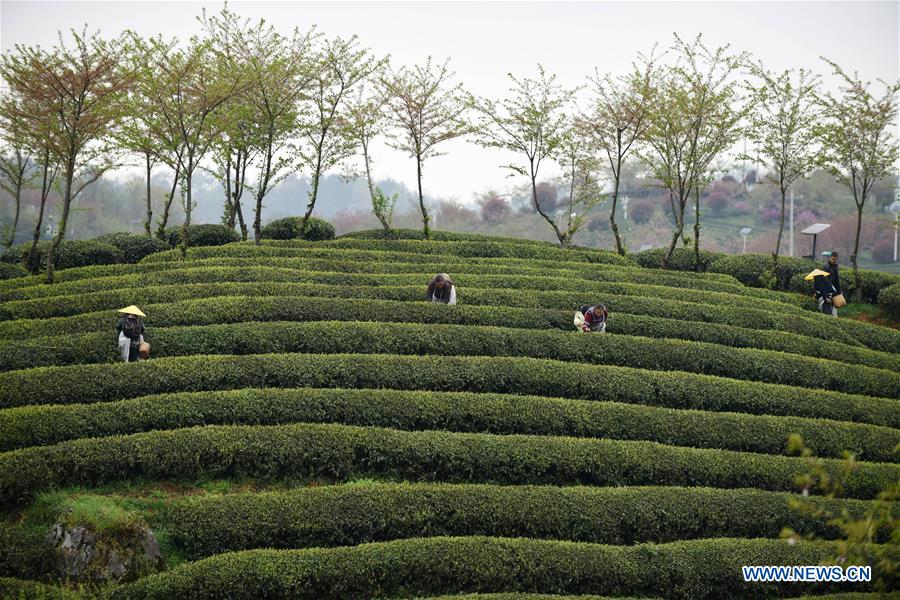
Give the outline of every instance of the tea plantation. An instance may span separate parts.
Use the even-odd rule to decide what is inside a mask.
[[[824,517],[797,509],[798,478],[811,469],[812,460],[787,453],[788,438],[798,433],[825,472],[841,480],[841,494],[818,504],[849,519],[866,516],[881,491],[900,481],[900,331],[816,314],[811,297],[746,287],[729,275],[654,270],[607,252],[510,239],[443,235],[436,241],[371,239],[364,235],[319,242],[266,240],[261,247],[238,243],[151,254],[138,263],[61,269],[53,286],[36,276],[0,281],[0,596],[16,598],[433,598],[527,600],[555,598],[876,598],[874,583],[744,583],[742,565],[820,565],[839,555],[842,531]],[[133,303],[145,312],[152,359],[130,364],[117,362],[116,310]],[[611,310],[607,334],[579,334],[571,324],[575,309],[601,301]],[[436,272],[449,272],[457,286],[458,306],[424,302],[425,285]],[[880,552],[896,566],[900,551],[882,531],[874,533]],[[892,591],[898,574],[876,570],[883,590]],[[857,457],[852,473],[842,473],[845,451]],[[798,531],[804,539],[781,539],[784,527]]]

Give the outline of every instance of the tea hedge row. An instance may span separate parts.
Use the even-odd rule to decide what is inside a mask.
[[[183,268],[146,273],[78,280],[49,285],[25,287],[8,291],[3,294],[3,301],[37,298],[49,298],[62,295],[128,287],[178,283],[218,283],[230,281],[295,282],[325,283],[347,285],[419,285],[423,293],[432,273],[376,274],[310,271],[259,265],[235,267],[195,266],[187,262]],[[578,291],[587,297],[608,293],[647,295],[711,303],[722,302],[750,308],[762,308],[795,314],[806,313],[798,306],[779,301],[748,297],[739,288],[731,292],[678,288],[640,283],[621,283],[617,281],[597,282],[580,281],[564,277],[525,275],[493,275],[463,274],[454,276],[454,280],[460,290],[470,287],[479,287],[530,290],[563,290]]]
[[[10,577],[0,577],[0,598],[12,600],[75,600],[84,597],[79,593],[60,586],[50,585],[35,581],[23,580]]]
[[[654,595],[664,592],[673,600],[718,600],[722,598],[764,598],[824,590],[821,584],[799,583],[773,584],[745,583],[740,575],[742,565],[816,565],[837,552],[831,543],[804,543],[793,547],[781,540],[752,540],[718,539],[677,542],[660,545],[613,546],[525,539],[439,538],[406,540],[331,549],[283,550],[257,550],[224,554],[185,565],[114,590],[112,598],[123,599],[255,597],[263,590],[268,597],[319,598],[360,598],[506,590],[573,594]],[[900,554],[896,548],[881,547],[892,558]]]
[[[563,249],[558,247],[527,244],[485,241],[448,241],[444,242],[409,240],[367,240],[342,238],[331,241],[313,242],[296,241],[265,240],[260,247],[248,243],[227,245],[225,252],[233,255],[256,256],[263,254],[289,256],[293,253],[311,247],[388,252],[401,252],[407,254],[432,254],[470,258],[513,258],[547,260],[562,260],[572,262],[616,264],[627,266],[636,266],[635,262],[611,252],[589,249]],[[179,260],[176,250],[152,255],[144,260],[153,261]],[[220,254],[216,252],[208,253],[206,248],[199,248],[190,256],[203,257]]]
[[[176,499],[154,516],[154,522],[171,536],[172,542],[192,560],[226,552],[259,548],[293,549],[344,546],[407,538],[443,536],[493,536],[550,539],[622,545],[651,542],[662,543],[701,538],[731,537],[750,538],[778,538],[783,528],[834,539],[840,530],[789,505],[792,494],[745,489],[737,490],[672,487],[595,487],[515,486],[439,484],[373,484],[325,486],[264,493],[243,493]],[[816,506],[837,515],[846,508],[849,518],[861,518],[872,505],[867,501],[817,499]]]
[[[891,398],[900,398],[900,373],[864,366],[752,348],[736,348],[700,342],[621,335],[585,335],[571,332],[501,327],[437,324],[335,321],[294,322],[277,321],[269,323],[252,322],[217,325],[160,328],[150,337],[158,357],[216,354],[255,354],[270,353],[379,354],[530,357],[592,364],[686,372]],[[39,366],[66,363],[112,362],[118,353],[114,335],[106,332],[6,343],[0,351],[0,368]]]
[[[48,335],[61,329],[82,331],[108,328],[112,311],[137,301],[149,312],[148,325],[161,324],[159,311],[169,307],[151,305],[159,303],[169,304],[194,299],[221,296],[305,296],[349,298],[368,300],[423,301],[422,286],[364,286],[279,282],[235,282],[149,286],[8,302],[0,305],[0,338]],[[735,327],[762,331],[777,330],[838,343],[829,345],[817,342],[821,349],[812,351],[816,355],[840,360],[843,356],[863,364],[893,368],[883,358],[874,358],[852,334],[844,331],[843,322],[814,315],[777,313],[771,311],[669,300],[662,298],[604,294],[599,296],[610,309],[614,321],[623,313],[680,320],[688,337],[700,335],[704,330],[703,323],[725,325],[728,329],[716,329],[728,339],[733,336],[736,345],[740,343],[742,333],[730,328]],[[584,302],[585,295],[577,292],[538,291],[534,292],[478,288],[459,290],[460,305],[441,314],[471,306],[520,307],[566,310],[569,315]],[[810,345],[785,335],[765,335],[761,339],[767,348],[788,350]],[[894,347],[893,335],[873,326],[863,329],[865,339],[875,346]],[[58,320],[52,317],[77,315],[102,310],[111,311],[76,320]],[[6,323],[11,319],[41,319],[33,322]],[[859,354],[851,355],[848,345],[864,350]],[[256,318],[263,320],[272,318],[261,316]]]
[[[50,444],[76,439],[214,424],[284,424],[301,422],[334,423],[416,430],[429,429],[504,434],[554,435],[654,441],[670,445],[713,448],[781,455],[791,434],[798,433],[817,457],[841,457],[844,451],[851,451],[864,461],[900,462],[895,448],[900,441],[899,430],[879,426],[814,419],[710,412],[616,403],[514,395],[362,389],[281,389],[269,388],[165,394],[107,403],[18,407],[0,411],[0,451]]]
[[[581,262],[555,261],[504,258],[500,259],[445,257],[434,255],[424,255],[355,250],[310,248],[288,256],[267,256],[263,253],[256,257],[232,257],[223,249],[217,257],[193,258],[189,249],[188,260],[166,261],[143,261],[139,264],[100,265],[63,270],[57,282],[135,273],[146,273],[193,265],[243,266],[263,263],[267,265],[293,267],[305,265],[312,270],[349,270],[359,272],[378,272],[383,268],[393,268],[399,264],[408,271],[414,268],[431,273],[441,271],[452,272],[465,269],[491,270],[502,273],[535,270],[569,271],[589,275],[600,272],[617,272],[643,275],[645,279],[661,278],[673,281],[686,281],[725,286],[747,290],[733,277],[721,274],[693,273],[679,273],[658,269],[646,269],[634,266],[598,264],[585,265]],[[21,278],[17,287],[0,282],[0,291],[21,287],[46,285],[45,279],[37,275]],[[762,297],[773,297],[762,290],[750,289],[748,293]],[[323,268],[332,263],[335,268]]]
[[[175,357],[130,363],[49,367],[0,373],[0,407],[101,402],[126,399],[154,393],[271,387],[386,388],[403,390],[491,392],[599,400],[677,408],[823,418],[900,428],[900,401],[889,399],[676,372],[652,371],[623,367],[587,365],[529,358],[436,356],[268,354],[264,355]]]
[[[810,469],[805,459],[719,450],[676,447],[650,442],[556,437],[413,431],[331,424],[294,424],[266,426],[209,426],[78,440],[0,453],[0,505],[20,504],[40,491],[78,484],[90,486],[136,478],[148,479],[191,478],[213,475],[220,477],[252,477],[262,480],[290,477],[343,480],[353,475],[464,483],[613,485],[669,485],[731,488],[750,487],[773,491],[790,491],[796,489],[796,478]],[[860,462],[845,483],[845,497],[871,499],[900,477],[900,464]],[[837,478],[841,461],[821,458],[824,469]]]
[[[250,297],[225,296],[142,306],[154,318],[145,321],[153,329],[145,337],[170,336],[171,332],[159,328],[205,324],[283,321],[328,321],[344,314],[348,321],[364,321],[503,326],[507,328],[573,330],[571,311],[468,305],[449,307],[434,303],[290,296]],[[786,333],[749,329],[717,324],[621,313],[614,313],[609,319],[607,332],[616,334],[706,342],[740,348],[752,348],[784,352],[889,370],[900,370],[900,356],[839,343],[824,344],[821,339]],[[0,351],[0,370],[85,362],[100,362],[113,359],[116,355],[108,337],[114,318],[112,309],[60,318],[9,321],[0,323],[0,339],[10,340]],[[93,337],[76,336],[60,337],[59,331],[96,332]],[[35,339],[51,335],[53,339]],[[201,348],[192,353],[204,353]]]

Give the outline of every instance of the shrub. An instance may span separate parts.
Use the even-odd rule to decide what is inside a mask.
[[[303,217],[287,217],[280,219],[274,220],[262,228],[260,236],[264,239],[289,240],[298,239],[309,241],[316,241],[333,240],[335,236],[335,231],[333,226],[325,220],[314,217],[309,217],[302,235],[299,228]]]
[[[731,379],[672,371],[652,371],[624,367],[568,363],[528,358],[453,356],[337,355],[268,354],[264,355],[176,357],[129,363],[36,368],[0,374],[0,408],[51,403],[58,404],[106,402],[165,392],[216,390],[255,387],[391,388],[401,390],[464,391],[554,396],[681,408],[820,418],[900,427],[900,404],[890,399]]]
[[[647,280],[639,274],[617,273],[613,270],[599,271],[590,275],[590,282],[559,273],[549,276],[530,274],[478,274],[478,269],[472,269],[470,273],[453,273],[454,279],[460,291],[468,287],[519,289],[524,293],[531,291],[552,290],[580,291],[584,299],[606,294],[654,295],[665,298],[682,299],[694,302],[720,303],[751,308],[768,308],[775,311],[802,314],[801,303],[812,304],[812,300],[794,295],[763,297],[765,293],[757,289],[755,294],[743,293],[741,289],[717,282],[699,282],[695,285],[675,279],[670,282],[663,276],[661,284],[617,282],[624,279]],[[424,288],[433,273],[427,272],[385,274],[309,271],[293,268],[253,265],[232,267],[220,266],[198,266],[185,263],[176,268],[119,276],[68,281],[57,284],[27,286],[0,292],[3,301],[55,296],[100,290],[161,284],[236,281],[283,282],[303,280],[308,282],[338,284],[353,286],[420,285],[424,296]],[[666,283],[680,284],[685,287],[672,287]]]
[[[219,246],[240,241],[240,236],[235,229],[222,224],[201,224],[199,225],[190,225],[188,232],[190,246]],[[179,246],[182,242],[183,226],[176,226],[165,229],[166,240],[170,247],[174,247]]]
[[[75,600],[83,597],[80,593],[56,586],[33,581],[22,580],[9,577],[0,577],[0,597],[7,599],[20,600]]]
[[[752,490],[659,487],[613,488],[424,484],[376,484],[331,486],[260,494],[243,493],[176,500],[165,508],[159,521],[172,535],[175,543],[194,559],[227,552],[260,548],[300,548],[346,546],[397,539],[438,536],[488,536],[525,537],[623,545],[651,542],[662,543],[706,537],[778,538],[783,526],[836,538],[838,529],[789,507],[790,494]],[[860,518],[871,504],[860,500],[828,501],[827,506],[838,514],[843,507]]]
[[[405,323],[368,322],[249,322],[149,330],[146,336],[158,357],[204,354],[246,354],[306,352],[311,353],[368,353],[477,356],[516,356],[677,371],[888,397],[900,397],[900,374],[864,366],[752,348],[737,348],[700,342],[621,335],[580,335],[574,332],[545,331],[541,321],[552,323],[553,315],[524,315],[523,321],[534,321],[535,330],[512,328],[512,318],[498,311],[483,311],[483,326],[493,321],[507,321],[505,328],[429,323],[429,314],[441,317],[440,308],[423,302],[418,313],[398,317],[423,322]],[[61,364],[115,361],[118,352],[108,332],[6,343],[0,353],[0,367],[4,370]],[[362,311],[403,311],[403,304],[382,306],[343,301],[347,313],[358,312],[357,318],[366,318]],[[330,318],[338,308],[335,301],[308,304],[312,318]],[[214,318],[222,299],[206,303],[210,312],[198,311],[197,320]],[[267,308],[277,310],[284,299],[276,298]],[[298,320],[306,320],[301,314],[293,313]],[[451,318],[463,315],[447,312]],[[241,321],[251,317],[240,314]],[[569,313],[561,317],[570,321]]]
[[[0,280],[12,279],[25,277],[29,275],[29,272],[18,264],[0,262]]]
[[[675,248],[667,269],[690,272],[697,272],[695,253],[691,250],[684,248]],[[641,266],[647,268],[663,268],[663,262],[667,248],[655,248],[632,254],[631,258]],[[712,261],[724,256],[720,253],[701,251],[700,255],[701,261],[700,271],[706,271]]]
[[[23,502],[39,491],[71,485],[98,485],[128,478],[194,478],[210,475],[267,480],[288,477],[305,477],[341,480],[353,475],[452,482],[477,482],[506,484],[575,484],[605,486],[644,485],[704,486],[726,488],[750,487],[774,491],[792,491],[807,465],[803,458],[666,446],[651,442],[556,437],[455,433],[439,431],[411,432],[391,429],[330,424],[295,424],[264,426],[209,426],[71,441],[51,446],[38,446],[0,454],[0,506]],[[900,477],[900,465],[861,462],[846,483],[845,494],[851,498],[871,499]],[[836,459],[820,459],[831,476],[837,476],[842,463]]]
[[[817,565],[835,553],[834,544],[820,542],[789,546],[784,540],[752,540],[720,539],[687,541],[661,545],[610,546],[567,542],[481,537],[457,538],[436,537],[329,549],[283,550],[257,550],[219,555],[150,577],[112,591],[113,600],[200,597],[254,597],[263,585],[271,597],[333,598],[443,594],[477,591],[508,590],[578,594],[643,595],[648,590],[667,590],[667,597],[677,600],[711,600],[723,598],[770,598],[782,587],[777,584],[745,583],[738,575],[742,565]],[[790,583],[790,593],[821,591],[821,583]],[[897,554],[896,548],[882,547],[892,555]]]
[[[122,260],[126,263],[137,263],[146,256],[155,253],[169,250],[170,246],[161,240],[156,238],[143,235],[122,232],[120,233],[111,233],[96,238],[99,242],[107,243],[119,249],[122,254]]]
[[[895,283],[882,289],[879,294],[878,299],[878,304],[894,319],[900,319],[900,283]]]
[[[799,274],[806,275],[815,267],[814,263],[806,259],[783,256],[779,257],[776,270],[772,274],[772,256],[767,254],[746,254],[740,255],[724,256],[714,261],[709,267],[709,271],[731,275],[747,286],[756,287],[765,287],[764,278],[768,275],[775,275],[774,290],[790,290],[790,282],[793,276]]]
[[[606,402],[513,395],[364,389],[265,388],[164,394],[106,403],[18,407],[0,411],[0,451],[58,443],[73,439],[215,424],[345,423],[350,425],[391,427],[410,430],[437,429],[475,433],[547,435],[654,441],[671,445],[781,454],[790,435],[797,432],[818,456],[841,457],[845,449],[868,461],[895,462],[896,433],[891,428],[829,420],[712,412]]]
[[[859,270],[862,281],[862,302],[877,304],[880,291],[900,281],[900,276],[878,271],[868,270]],[[843,294],[851,301],[856,290],[855,280],[851,268],[844,268],[841,273],[841,285]],[[789,290],[807,295],[812,295],[812,282],[804,280],[805,273],[799,273],[790,280]]]
[[[123,258],[121,251],[113,245],[94,240],[63,240],[60,245],[55,258],[55,269],[64,269],[94,265],[108,265],[122,262]],[[51,243],[50,241],[39,242],[27,267],[32,273],[37,273],[46,267],[47,257]],[[2,261],[15,264],[23,261],[31,246],[31,242],[14,246],[5,252],[2,257]]]

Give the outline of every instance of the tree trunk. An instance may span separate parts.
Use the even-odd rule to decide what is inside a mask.
[[[193,158],[189,154],[185,175],[185,190],[186,194],[185,213],[185,219],[182,230],[182,243],[180,244],[182,257],[186,259],[187,251],[189,244],[189,235],[192,206],[192,184]]]
[[[617,254],[624,256],[626,254],[624,245],[623,245],[615,219],[620,181],[620,176],[616,173],[610,213],[610,225],[615,237]],[[621,173],[620,169],[617,173]]]
[[[786,190],[783,186],[780,188],[781,196],[781,206],[779,227],[776,242],[775,249],[773,253],[773,267],[772,265],[773,276],[776,271],[780,254],[780,246],[783,234],[785,220],[786,198]]]
[[[235,193],[233,197],[232,205],[237,217],[238,223],[243,241],[247,241],[248,235],[248,230],[242,212],[242,207],[240,202],[244,191],[248,159],[246,152],[236,165],[235,178]]]
[[[427,212],[424,202],[422,186],[422,178],[421,157],[417,156],[417,178],[419,202],[423,221],[423,234],[426,240],[430,238],[430,230],[429,223],[430,219]]]
[[[262,180],[256,195],[256,201],[254,221],[254,242],[258,247],[261,243],[261,215],[263,199],[268,190],[268,185],[271,172],[271,166],[273,154],[271,143],[269,143],[266,153],[266,158]]]
[[[370,167],[370,160],[368,154],[368,141],[364,138],[361,143],[362,144],[367,184],[373,208],[373,212],[380,222],[385,232],[390,235],[391,229],[387,221],[386,216],[383,212],[383,208],[379,209],[376,204],[375,187],[372,178]]]
[[[561,246],[564,246],[563,240],[564,235],[556,224],[540,207],[537,199],[536,188],[536,174],[534,171],[533,162],[530,169],[531,173],[532,197],[534,206],[539,215],[549,223],[553,229]]]
[[[30,271],[30,264],[40,238],[46,202],[52,186],[52,178],[48,182],[49,172],[49,150],[45,149],[44,156],[44,164],[42,180],[41,199],[39,210],[31,246],[23,258],[23,266]],[[55,171],[53,176],[55,179]]]
[[[676,222],[674,234],[668,248],[663,260],[663,268],[667,268],[670,261],[678,240],[682,235],[684,227],[684,204],[679,199],[678,203],[677,212],[675,212],[675,220]],[[676,208],[673,201],[673,210],[677,209]]]
[[[146,161],[146,206],[147,214],[145,224],[145,233],[147,237],[153,236],[151,231],[152,219],[151,183],[151,171],[150,152],[145,153]]]
[[[22,179],[20,176],[16,183],[15,196],[15,202],[16,204],[14,218],[9,237],[5,245],[7,248],[11,248],[15,240],[15,236],[20,215],[21,199]]]
[[[157,237],[162,240],[166,239],[165,229],[168,219],[171,205],[175,195],[180,174],[180,165],[176,165],[176,166],[171,189],[169,194],[164,203],[163,212],[157,231]]]
[[[851,261],[853,268],[854,276],[854,280],[856,288],[853,296],[855,301],[861,302],[862,298],[862,282],[858,265],[858,254],[864,203],[866,202],[864,197],[862,203],[857,203],[858,212],[857,224],[853,252],[851,255]]]
[[[699,244],[701,224],[700,223],[700,196],[699,183],[695,188],[694,192],[695,196],[695,222],[694,229],[695,233],[694,240],[695,269],[696,273],[701,271],[701,264]]]
[[[226,193],[223,218],[223,222],[227,227],[234,228],[235,224],[235,214],[232,200],[233,198],[231,176],[231,156],[229,151],[226,161],[225,170],[225,185],[224,185]]]
[[[323,130],[317,149],[317,161],[313,179],[313,186],[310,195],[310,201],[308,204],[307,209],[302,219],[300,232],[302,236],[305,231],[307,222],[313,212],[317,197],[318,188],[320,181],[322,166],[322,150],[327,132]]]
[[[56,254],[65,234],[71,202],[72,183],[74,175],[74,160],[69,160],[66,166],[62,216],[59,225],[59,229],[54,238],[50,246],[47,257],[47,283],[53,284],[54,280],[54,274]]]

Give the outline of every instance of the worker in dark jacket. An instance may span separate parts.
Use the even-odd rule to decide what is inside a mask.
[[[602,304],[598,304],[593,306],[583,306],[580,312],[584,315],[584,322],[581,329],[585,332],[596,332],[605,333],[606,329],[606,323],[608,315],[608,309]]]
[[[456,305],[456,291],[455,286],[449,275],[442,273],[438,273],[429,283],[426,290],[426,300],[433,302],[439,302],[451,305]]]
[[[144,341],[143,334],[146,329],[140,317],[147,316],[133,305],[117,311],[124,314],[119,320],[116,327],[118,338],[118,343],[122,359],[126,362],[134,362],[140,360],[140,346]]]
[[[816,275],[813,280],[814,286],[814,295],[818,302],[819,310],[825,314],[837,317],[837,310],[833,304],[833,298],[838,292],[832,283],[830,274],[828,275]]]
[[[842,294],[839,277],[838,260],[838,253],[833,250],[827,262],[823,267],[823,270],[829,274],[827,278],[835,290],[835,294]]]

